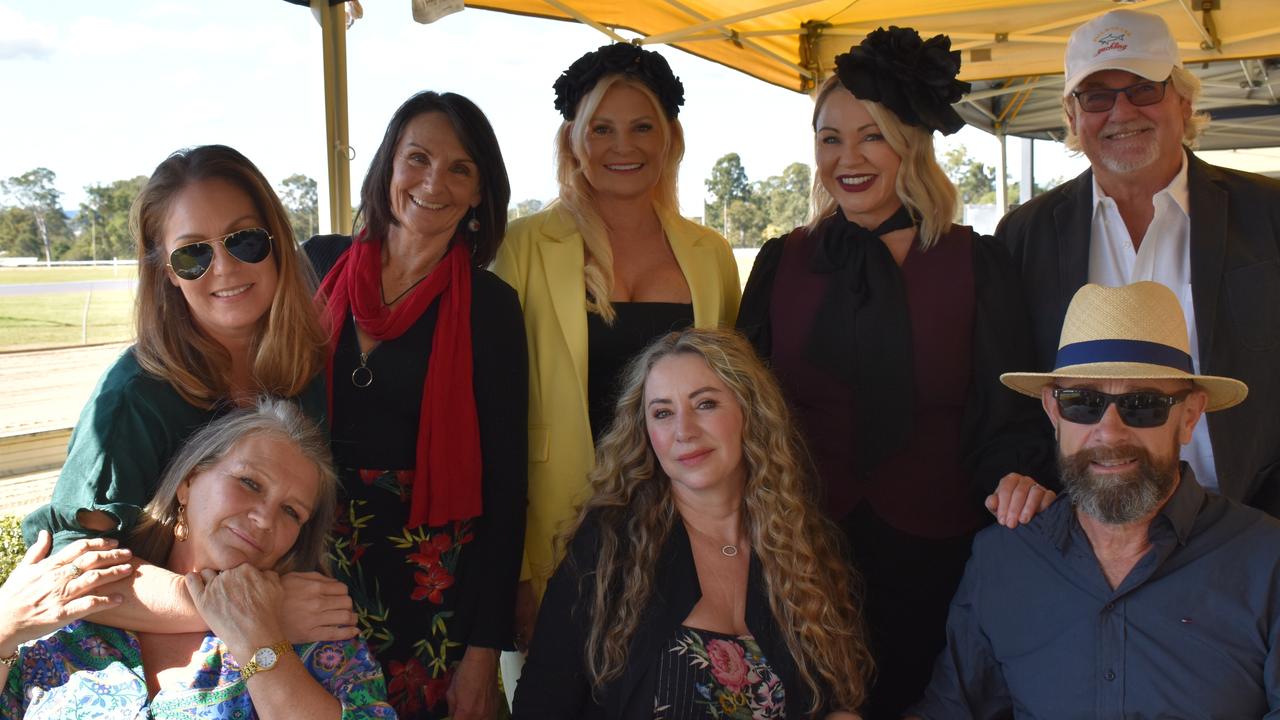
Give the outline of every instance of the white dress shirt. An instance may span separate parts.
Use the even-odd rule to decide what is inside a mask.
[[[1188,330],[1192,363],[1195,373],[1200,373],[1198,338],[1194,312],[1190,266],[1190,226],[1187,175],[1187,160],[1184,153],[1180,170],[1169,184],[1153,196],[1154,216],[1137,250],[1114,200],[1108,196],[1093,177],[1093,209],[1088,276],[1089,282],[1109,286],[1120,286],[1143,280],[1159,282],[1172,289],[1180,302]],[[1191,464],[1200,485],[1217,492],[1218,482],[1208,431],[1207,417],[1202,417],[1194,430],[1192,442],[1182,448],[1182,459]]]

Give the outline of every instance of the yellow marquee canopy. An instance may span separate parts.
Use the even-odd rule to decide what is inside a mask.
[[[1211,70],[1207,96],[1218,107],[1246,106],[1247,116],[1221,128],[1236,133],[1219,144],[1224,147],[1266,144],[1266,137],[1280,137],[1273,113],[1278,104],[1267,73],[1277,66],[1259,59],[1280,56],[1280,0],[781,0],[481,0],[410,0],[417,18],[422,11],[468,7],[585,23],[618,40],[622,29],[642,44],[668,44],[781,87],[807,93],[831,72],[834,58],[879,26],[910,25],[926,36],[945,32],[962,54],[961,78],[976,83],[962,110],[968,121],[999,134],[1054,135],[1061,89],[1062,60],[1068,35],[1083,22],[1119,6],[1162,15],[1172,30],[1188,67]],[[331,219],[334,229],[350,230],[348,146],[346,132],[345,13],[343,0],[311,0],[324,29],[327,124],[329,135]]]
[[[1187,63],[1280,55],[1280,0],[1144,0],[1136,2],[1105,0],[791,0],[784,2],[725,0],[487,0],[466,3],[471,7],[589,23],[607,33],[624,28],[639,34],[641,44],[666,43],[782,87],[805,92],[829,73],[835,55],[845,51],[871,30],[892,24],[913,26],[926,36],[946,32],[963,55],[961,79],[970,80],[1061,74],[1066,39],[1079,24],[1120,6],[1162,15],[1173,31]]]

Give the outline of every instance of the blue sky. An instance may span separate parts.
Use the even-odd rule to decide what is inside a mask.
[[[215,142],[233,145],[255,161],[274,184],[296,172],[308,174],[324,183],[326,172],[320,29],[308,9],[277,0],[221,0],[217,2],[61,0],[0,0],[0,85],[7,107],[0,115],[0,179],[43,165],[56,172],[65,207],[74,210],[88,184],[147,174],[174,148]],[[408,96],[421,89],[449,90],[467,95],[487,113],[498,134],[512,181],[513,201],[555,196],[552,141],[560,117],[553,108],[552,82],[577,56],[606,42],[605,36],[585,26],[468,9],[425,26],[412,21],[408,0],[365,0],[365,15],[347,33],[353,187],[357,189],[392,111]],[[705,178],[717,157],[738,151],[752,181],[776,174],[793,161],[812,162],[811,100],[671,48],[659,47],[685,85],[687,102],[681,114],[688,145],[680,179],[682,210],[689,215],[701,215]],[[1046,143],[1037,143],[1037,177],[1072,176],[1084,165]],[[940,144],[944,147],[960,143],[989,165],[998,161],[998,144],[982,131],[967,129]],[[1016,177],[1017,142],[1010,142],[1010,164]]]

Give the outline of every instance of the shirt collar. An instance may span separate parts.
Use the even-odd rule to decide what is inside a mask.
[[[1170,525],[1180,544],[1185,545],[1190,535],[1206,496],[1205,490],[1200,486],[1190,465],[1184,461],[1179,463],[1179,482],[1173,493],[1157,515],[1157,519],[1162,518]],[[1067,552],[1073,527],[1078,524],[1074,506],[1064,491],[1056,501],[1036,518],[1041,520],[1040,526],[1046,538],[1061,552]]]
[[[1181,210],[1184,215],[1189,216],[1188,165],[1187,153],[1183,152],[1179,171],[1165,188],[1158,192],[1152,200],[1155,204],[1161,196],[1166,196]],[[1095,217],[1103,202],[1110,199],[1098,182],[1096,173],[1090,173],[1093,195],[1093,205]]]
[[[1197,481],[1193,470],[1187,462],[1181,462],[1179,466],[1179,484],[1158,515],[1167,521],[1176,535],[1180,545],[1185,545],[1190,535],[1196,519],[1204,503],[1206,492]]]

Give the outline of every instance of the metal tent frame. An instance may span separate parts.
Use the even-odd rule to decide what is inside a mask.
[[[877,26],[907,23],[927,35],[946,32],[963,55],[962,78],[976,85],[960,108],[967,121],[998,136],[1003,150],[1007,135],[1057,140],[1061,133],[1062,60],[1068,35],[1080,24],[1115,7],[1138,9],[1164,16],[1180,46],[1184,63],[1202,77],[1206,90],[1201,106],[1211,111],[1215,120],[1201,147],[1216,148],[1280,145],[1280,109],[1274,84],[1280,57],[1280,0],[789,0],[767,4],[738,0],[484,0],[464,3],[467,7],[584,23],[619,41],[623,30],[640,36],[629,41],[641,44],[667,44],[793,91],[810,93],[831,71],[834,57]],[[322,24],[331,218],[335,231],[350,231],[350,178],[346,110],[345,13],[342,0],[310,0]],[[423,4],[463,6],[461,0],[415,0]],[[1002,159],[1000,192],[1008,171]]]

